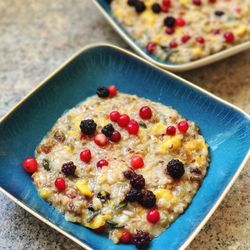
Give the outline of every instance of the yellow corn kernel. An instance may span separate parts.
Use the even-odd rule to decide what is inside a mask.
[[[52,193],[53,192],[46,189],[41,189],[40,191],[39,189],[39,194],[42,199],[47,199],[51,197]]]
[[[80,180],[78,180],[75,185],[78,190],[79,190],[81,194],[89,197],[92,196],[92,192],[88,185],[86,181]]]
[[[180,0],[181,4],[184,4],[185,5],[189,3],[191,1],[187,0]]]
[[[157,19],[157,16],[155,15],[154,14],[151,10],[147,11],[144,11],[142,15],[141,13],[142,20],[143,19],[146,24],[146,25],[150,26],[154,25]]]
[[[192,53],[193,53],[195,57],[201,57],[203,53],[202,48],[200,47],[196,47],[198,48],[194,48],[192,49]]]
[[[70,155],[72,153],[74,148],[73,145],[71,146],[64,146],[62,151],[67,151]]]
[[[166,137],[161,145],[160,150],[160,152],[164,154],[164,153],[168,153],[168,152],[177,150],[181,147],[182,143],[183,136],[181,135],[176,135],[172,137]]]
[[[98,215],[96,216],[95,216],[91,222],[86,222],[84,225],[89,228],[94,229],[96,229],[104,225],[106,221],[103,215]]]
[[[156,197],[157,201],[158,200],[162,198],[167,201],[170,201],[173,197],[173,196],[172,192],[168,189],[158,189],[154,191],[154,193]]]
[[[152,133],[157,136],[158,135],[164,134],[165,132],[166,127],[165,125],[161,123],[158,123],[154,125],[151,130],[152,130]]]
[[[204,146],[205,148],[205,142],[203,140],[199,139],[195,140],[193,140],[189,141],[184,144],[185,149],[190,150],[199,150],[203,148]]]
[[[245,26],[241,26],[235,30],[235,34],[239,36],[243,36],[246,32],[247,30]]]

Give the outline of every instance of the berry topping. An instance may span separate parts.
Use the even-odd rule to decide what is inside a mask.
[[[214,13],[216,16],[220,16],[219,17],[224,15],[224,12],[222,11],[218,11],[220,10],[214,12]]]
[[[125,199],[128,202],[133,202],[140,201],[142,199],[142,195],[141,190],[133,189],[133,188],[126,194]]]
[[[114,131],[115,131],[113,125],[111,124],[107,124],[107,125],[103,127],[101,132],[106,136],[109,137],[111,137]]]
[[[90,119],[86,119],[86,120],[81,121],[80,128],[82,133],[86,135],[93,135],[95,133],[97,124],[93,121],[95,120]]]
[[[178,45],[176,41],[174,40],[172,40],[169,44],[170,49],[171,48],[175,48],[179,46]]]
[[[133,169],[138,169],[143,167],[144,163],[143,159],[141,159],[143,158],[139,156],[135,156],[130,159],[130,164]]]
[[[145,180],[143,176],[140,174],[134,174],[130,180],[130,183],[132,187],[136,189],[140,189],[144,188],[145,184]]]
[[[178,124],[178,128],[181,133],[183,133],[187,132],[187,131],[189,127],[189,125],[187,121],[180,121]]]
[[[202,4],[201,0],[192,0],[192,2],[194,5],[201,6]]]
[[[151,239],[149,233],[141,230],[137,230],[137,232],[132,235],[132,242],[138,249],[142,249],[147,247],[150,243]]]
[[[168,8],[172,7],[171,6],[171,0],[163,0],[162,3],[162,5]]]
[[[146,217],[148,221],[149,222],[153,224],[157,223],[158,222],[160,218],[160,214],[158,210],[156,209],[152,209],[147,212],[147,217]]]
[[[110,193],[109,193],[105,191],[102,191],[97,194],[97,198],[101,200],[102,204],[103,203],[110,199]]]
[[[226,32],[225,34],[224,32],[224,37],[225,41],[229,43],[233,43],[235,39],[234,34],[231,32]]]
[[[111,136],[110,140],[113,142],[119,142],[121,139],[121,135],[119,131],[114,131]]]
[[[176,20],[174,17],[168,16],[170,17],[166,17],[164,20],[164,25],[170,28],[173,28],[175,26]]]
[[[174,159],[168,162],[166,171],[172,178],[177,179],[181,178],[183,175],[185,171],[184,166],[182,162],[176,159]]]
[[[152,42],[149,42],[146,47],[147,51],[151,54],[154,54],[156,50],[157,46],[156,43]]]
[[[129,133],[130,134],[136,135],[137,134],[139,130],[139,126],[138,122],[134,120],[130,120],[127,126],[127,130]]]
[[[128,0],[127,3],[128,5],[134,7],[136,4],[138,0]]]
[[[168,135],[172,135],[172,136],[176,134],[176,128],[173,126],[168,126],[166,130],[166,134]]]
[[[152,112],[151,108],[147,106],[143,106],[141,109],[140,108],[139,115],[142,119],[147,120],[151,118],[152,116]]]
[[[176,26],[182,27],[185,26],[186,23],[184,19],[182,18],[177,18],[176,20],[176,24],[175,22]]]
[[[191,37],[188,35],[183,35],[181,39],[182,43],[185,43],[190,40]]]
[[[72,161],[65,163],[62,165],[61,171],[67,176],[74,175],[76,168],[76,167]]]
[[[31,173],[32,173],[36,172],[38,168],[38,164],[35,158],[31,157],[29,157],[25,159],[22,164],[24,169],[25,169],[26,172]]]
[[[151,208],[155,206],[156,202],[156,198],[153,192],[149,190],[143,190],[141,191],[142,193],[142,197],[139,201],[139,202],[143,207],[147,208]]]
[[[108,166],[108,161],[107,161],[103,159],[98,161],[96,166],[99,168],[102,168],[104,166]]]
[[[105,146],[108,142],[108,141],[107,137],[103,134],[96,134],[94,137],[94,141],[97,145],[101,147]]]
[[[120,116],[120,113],[117,111],[112,111],[109,116],[110,120],[116,122]]]
[[[135,4],[135,9],[137,13],[141,13],[145,11],[146,7],[144,2],[138,0]]]
[[[55,185],[58,190],[62,191],[66,189],[66,184],[64,178],[57,178],[55,181]]]
[[[100,228],[94,229],[94,232],[99,233],[99,234],[104,233],[104,232],[106,228],[106,226],[104,225],[102,226],[98,227]]]
[[[104,87],[105,86],[101,86],[97,88],[96,93],[100,98],[105,98],[109,97],[109,92],[108,88]]]
[[[172,28],[167,27],[165,32],[167,33],[165,34],[172,35],[174,32],[175,34],[175,30],[176,29]]]
[[[133,171],[129,169],[129,170],[124,171],[123,174],[125,178],[130,179],[135,175],[137,174]]]
[[[130,242],[132,238],[132,234],[126,229],[125,230],[124,229],[120,238],[120,242],[125,243],[130,243]]]
[[[80,153],[80,159],[84,162],[86,163],[90,162],[92,156],[91,155],[91,151],[89,150],[85,150]]]
[[[196,42],[200,44],[204,44],[205,43],[205,39],[201,36],[200,36],[196,38]]]
[[[118,125],[121,127],[126,127],[128,124],[130,120],[130,117],[128,115],[124,114],[122,114],[122,116],[121,114],[117,120]]]
[[[159,3],[154,3],[152,6],[152,11],[157,14],[161,12],[161,7]]]
[[[113,97],[117,95],[117,89],[115,85],[112,85],[108,87],[109,95],[111,97]]]
[[[164,5],[161,6],[161,11],[165,13],[167,13],[169,11],[169,7],[168,7]]]

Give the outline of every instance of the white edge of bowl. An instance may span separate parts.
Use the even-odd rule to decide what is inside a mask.
[[[216,53],[194,61],[188,63],[180,64],[173,65],[159,62],[144,52],[140,47],[140,46],[135,43],[130,36],[125,33],[119,26],[117,22],[107,13],[99,3],[97,0],[92,0],[92,1],[97,7],[111,25],[122,38],[140,55],[152,63],[162,68],[175,72],[181,72],[190,70],[207,65],[220,60],[231,56],[244,51],[250,49],[250,41],[247,41]]]
[[[32,90],[20,101],[8,112],[0,119],[0,125],[6,119],[24,102],[50,79],[61,70],[69,63],[82,53],[90,49],[101,47],[108,47],[116,50],[133,57],[154,68],[170,76],[179,80],[184,84],[189,86],[205,94],[231,108],[237,111],[245,116],[250,120],[250,116],[246,112],[224,100],[197,86],[190,82],[168,71],[162,69],[142,58],[129,51],[107,43],[95,43],[84,47],[73,55],[54,71],[46,78],[41,82]],[[238,169],[220,196],[206,216],[194,230],[192,233],[185,241],[179,249],[182,250],[186,248],[199,232],[209,219],[220,204],[230,189],[242,170],[250,156],[250,148],[248,152],[241,163]],[[12,195],[1,187],[0,186],[0,191],[17,204],[24,209],[34,216],[60,233],[64,235],[82,247],[88,250],[94,250],[91,247],[79,240],[74,236],[54,224],[48,220],[19,200]]]

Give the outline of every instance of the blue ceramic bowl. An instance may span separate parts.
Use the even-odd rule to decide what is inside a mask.
[[[89,96],[94,94],[97,86],[102,85],[116,84],[120,91],[151,99],[173,107],[179,111],[182,115],[196,122],[210,147],[211,163],[206,177],[188,209],[159,237],[152,241],[151,248],[159,250],[184,248],[193,238],[209,218],[227,192],[242,168],[248,154],[250,142],[250,120],[247,114],[171,73],[165,72],[132,54],[113,46],[103,45],[86,47],[62,66],[42,83],[0,121],[0,190],[31,213],[46,223],[86,248],[103,249],[107,250],[118,249],[134,249],[133,246],[113,244],[107,237],[96,234],[90,230],[79,225],[67,222],[62,215],[46,202],[39,197],[30,177],[23,169],[21,165],[24,158],[33,154],[36,146],[64,111],[71,108]]]
[[[179,64],[174,64],[169,61],[164,61],[151,54],[135,40],[117,20],[113,15],[107,0],[92,0],[101,12],[111,25],[129,45],[139,54],[146,59],[158,66],[168,70],[177,72],[178,71],[185,71],[189,70],[209,64],[238,53],[248,49],[250,49],[250,41],[247,41],[216,53],[197,60],[185,63]],[[126,1],[128,0],[123,0]]]

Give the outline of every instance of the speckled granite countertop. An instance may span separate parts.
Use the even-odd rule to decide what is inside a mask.
[[[9,0],[0,2],[0,117],[4,114],[37,84],[75,52],[87,44],[95,42],[105,41],[127,47],[89,0],[72,0],[68,1],[60,0],[51,1],[47,0]],[[232,250],[241,249],[250,249],[250,220],[249,216],[250,206],[250,164],[249,161],[231,190],[210,220],[187,249],[228,249]],[[0,249],[14,249],[18,250],[25,249],[81,249],[77,245],[44,224],[26,212],[0,193]],[[196,70],[181,74],[185,78],[232,103],[250,113],[250,51],[248,51],[209,66]]]

